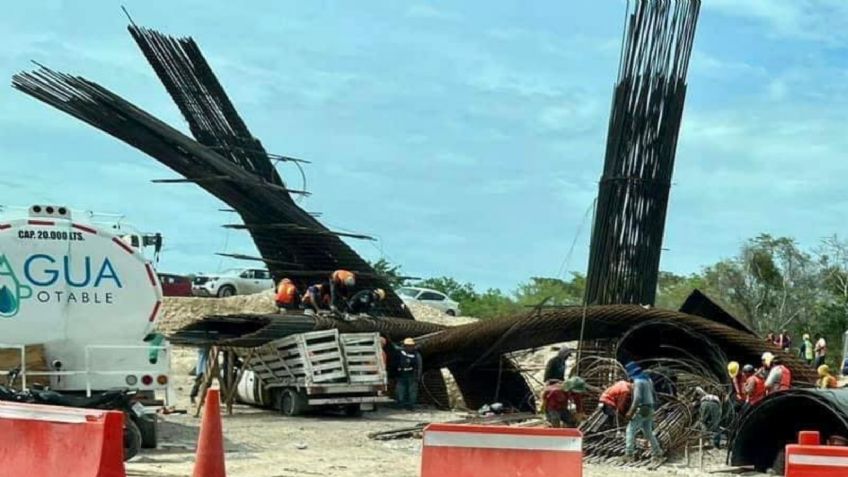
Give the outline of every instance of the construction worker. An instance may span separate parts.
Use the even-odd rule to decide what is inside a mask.
[[[805,333],[802,338],[802,343],[800,347],[799,353],[799,357],[805,361],[808,365],[812,365],[815,356],[815,352],[814,345],[810,338],[810,335]]]
[[[757,404],[765,397],[765,379],[762,373],[758,373],[752,365],[746,364],[743,368],[743,373],[746,379],[744,387],[745,403],[745,407],[748,408]]]
[[[544,376],[544,381],[557,380],[561,382],[565,380],[566,362],[572,351],[568,348],[564,347],[559,349],[556,355],[548,360],[546,364]]]
[[[209,358],[209,347],[202,347],[197,349],[197,359],[195,369],[195,377],[193,385],[190,391],[190,400],[191,404],[195,404],[197,396],[198,396],[200,387],[205,377],[205,374],[207,370]]]
[[[625,418],[629,420],[626,431],[625,459],[632,463],[635,459],[635,440],[637,432],[641,431],[646,439],[650,442],[653,461],[659,461],[663,456],[663,451],[653,431],[654,419],[654,411],[657,400],[653,384],[649,377],[644,373],[639,365],[630,361],[625,367],[633,383],[633,394],[630,407]]]
[[[564,382],[553,379],[547,381],[541,395],[541,410],[551,427],[557,428],[564,427],[576,427],[584,415],[582,397],[586,390],[585,380],[578,377],[573,377]],[[575,409],[573,414],[569,408],[569,404],[573,404]]]
[[[720,448],[721,438],[720,425],[722,417],[722,409],[721,400],[716,394],[707,393],[702,387],[696,387],[695,391],[698,397],[699,421],[702,430],[711,436],[714,448]]]
[[[326,310],[329,305],[329,300],[330,296],[329,291],[329,286],[325,284],[314,284],[309,286],[301,299],[301,304],[305,309],[315,311],[313,312],[318,313],[322,310]]]
[[[816,387],[820,389],[828,389],[837,388],[838,386],[836,378],[830,373],[829,366],[824,364],[817,368],[817,372],[820,378],[817,382]]]
[[[745,401],[744,391],[745,377],[739,373],[739,363],[735,361],[730,361],[727,366],[727,371],[732,383],[735,401],[737,403],[741,403]]]
[[[330,309],[334,311],[347,311],[347,302],[356,283],[355,277],[354,273],[349,271],[340,269],[333,272],[330,277],[329,282],[330,304]]]
[[[409,337],[403,340],[403,347],[398,349],[396,366],[397,366],[395,398],[399,405],[408,410],[413,410],[417,402],[418,386],[423,370],[423,364],[421,354],[416,348],[416,344],[413,338]]]
[[[776,338],[775,343],[782,351],[787,352],[790,350],[792,341],[789,333],[787,330],[783,330]]]
[[[275,300],[276,306],[281,310],[297,310],[300,305],[300,297],[296,286],[289,278],[283,278],[278,285]]]
[[[624,416],[630,407],[632,392],[632,383],[625,380],[621,380],[616,382],[605,390],[604,390],[599,399],[599,404],[605,417],[605,424],[611,422],[617,427],[618,420]]]
[[[787,367],[783,365],[779,357],[775,356],[769,352],[765,352],[762,357],[763,365],[768,372],[765,384],[766,394],[772,394],[776,392],[790,389],[791,385],[791,372]]]
[[[814,351],[815,357],[814,366],[817,368],[825,363],[827,352],[827,344],[825,339],[822,334],[817,334],[817,340],[814,347]]]
[[[350,312],[355,314],[364,313],[370,313],[379,302],[385,300],[386,292],[382,289],[378,288],[373,290],[362,290],[355,294],[348,302],[348,308]]]

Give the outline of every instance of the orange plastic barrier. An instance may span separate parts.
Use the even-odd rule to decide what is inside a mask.
[[[424,429],[421,477],[513,477],[517,476],[528,477],[559,476],[582,477],[582,433],[576,429],[524,428],[501,426],[483,426],[448,424],[431,424]]]
[[[0,475],[51,477],[125,477],[123,458],[123,414],[119,412],[14,403],[0,402],[0,434],[3,438],[3,443],[0,447]]]
[[[804,431],[799,434],[799,443],[786,445],[786,477],[848,477],[848,447],[820,445],[820,436],[818,431]]]

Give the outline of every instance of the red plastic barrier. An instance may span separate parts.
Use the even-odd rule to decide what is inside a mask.
[[[786,446],[786,477],[848,477],[848,447],[820,445],[820,437],[817,431],[804,431],[799,434],[799,444],[790,444]]]
[[[0,434],[3,438],[3,443],[0,447],[0,475],[51,477],[125,477],[123,458],[123,414],[119,412],[0,402]]]
[[[577,429],[523,428],[500,426],[482,426],[447,424],[431,424],[424,429],[421,477],[513,477],[517,476],[528,477],[559,476],[582,477],[582,434]]]

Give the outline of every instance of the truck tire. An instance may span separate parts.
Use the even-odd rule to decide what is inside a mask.
[[[223,285],[218,291],[217,296],[220,298],[228,297],[233,296],[236,294],[236,289],[231,285]]]
[[[456,316],[456,311],[452,310],[447,310],[446,313],[448,316],[452,316],[452,317]]]
[[[136,456],[140,450],[142,445],[142,434],[138,427],[132,419],[125,418],[124,422],[123,435],[124,455],[122,460],[127,461]]]
[[[157,418],[155,414],[148,414],[136,420],[135,422],[141,433],[141,447],[147,449],[156,449],[158,445]]]
[[[305,396],[301,393],[294,389],[285,389],[280,392],[278,399],[278,409],[283,415],[290,416],[297,416],[303,414],[308,408]]]

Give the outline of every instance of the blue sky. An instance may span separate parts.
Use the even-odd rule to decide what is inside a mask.
[[[270,151],[314,161],[306,169],[311,196],[301,203],[307,210],[321,212],[328,227],[375,235],[380,242],[349,242],[369,260],[384,256],[415,276],[449,275],[485,287],[511,288],[528,277],[586,269],[590,225],[587,217],[601,172],[611,93],[617,69],[624,1],[531,2],[320,2],[270,1],[249,3],[188,0],[164,2],[49,1],[7,4],[0,22],[0,76],[8,79],[17,71],[32,68],[29,59],[97,81],[183,131],[184,121],[129,36],[119,4],[126,4],[138,24],[196,39],[251,130]],[[744,239],[762,232],[793,236],[806,247],[833,233],[845,234],[848,133],[848,2],[836,0],[705,0],[697,33],[665,237],[662,269],[686,274],[735,253]],[[219,228],[234,217],[217,211],[222,205],[194,185],[151,185],[150,180],[175,176],[153,159],[8,87],[0,90],[0,204],[50,202],[125,215],[143,229],[162,232],[167,240],[160,270],[178,272],[210,271],[240,263],[216,258],[215,251],[255,254],[249,235]],[[302,187],[295,169],[280,168],[293,188]]]

